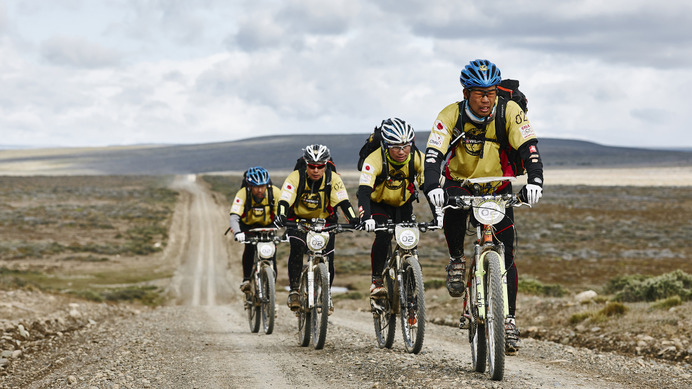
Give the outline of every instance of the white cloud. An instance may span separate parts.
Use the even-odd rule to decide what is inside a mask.
[[[587,0],[560,2],[517,0],[478,2],[449,0],[434,2],[421,0],[393,1],[246,0],[238,1],[207,0],[198,2],[114,0],[102,3],[78,0],[5,2],[0,4],[0,123],[6,144],[99,145],[133,143],[194,143],[223,141],[268,134],[368,132],[385,117],[398,116],[410,122],[418,130],[428,130],[440,109],[460,98],[459,70],[473,58],[489,58],[500,66],[504,76],[519,79],[529,99],[529,116],[540,136],[584,139],[612,145],[669,146],[691,141],[685,135],[685,91],[692,88],[692,36],[686,31],[692,4],[681,0],[655,4],[642,0],[602,2]]]
[[[81,38],[73,37],[56,36],[44,41],[41,46],[41,57],[52,64],[63,66],[70,66],[78,68],[95,68],[113,66],[117,65],[120,61],[120,54],[115,51]]]

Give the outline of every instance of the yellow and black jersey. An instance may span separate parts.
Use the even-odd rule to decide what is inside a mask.
[[[471,121],[465,123],[463,131],[467,134],[467,140],[459,143],[450,155],[444,169],[443,174],[448,178],[458,181],[462,181],[467,178],[475,178],[501,176],[506,175],[500,155],[500,146],[498,142],[488,141],[476,141],[480,138],[491,139],[497,139],[495,128],[495,120],[493,119],[482,129],[477,128]],[[459,103],[453,103],[444,108],[439,114],[434,124],[426,146],[434,149],[445,155],[454,136],[454,130],[459,114]],[[528,141],[536,139],[536,135],[524,111],[513,101],[507,101],[505,113],[505,121],[507,125],[507,135],[510,146],[518,150],[521,145]],[[499,102],[496,98],[496,107]]]
[[[230,214],[236,214],[240,216],[240,221],[246,225],[257,226],[266,226],[272,223],[277,210],[278,201],[280,194],[280,190],[272,185],[268,187],[263,200],[257,204],[251,194],[247,200],[249,190],[245,188],[240,189],[237,193],[235,198],[231,206]],[[269,190],[273,190],[273,204],[269,204]],[[249,205],[245,203],[249,201]]]
[[[417,150],[413,150],[408,159],[401,164],[396,164],[389,158],[388,153],[385,152],[388,170],[387,174],[381,176],[386,178],[381,182],[376,178],[381,175],[383,168],[383,151],[379,148],[374,151],[365,159],[360,173],[359,186],[366,186],[373,188],[370,198],[373,202],[387,204],[395,207],[399,207],[409,201],[415,190],[413,183],[408,181],[409,173],[410,158],[414,158],[414,168],[416,172],[416,180],[419,186],[422,186],[424,178],[423,168],[424,168],[422,153]]]
[[[305,177],[302,190],[298,190],[301,180],[300,174],[305,172],[300,170],[294,170],[286,179],[282,188],[279,200],[287,202],[294,215],[299,218],[309,219],[312,218],[321,218],[325,219],[334,213],[333,209],[340,203],[349,199],[345,186],[340,176],[334,172],[330,172],[331,188],[329,191],[329,198],[325,195],[327,171],[318,182],[312,182]],[[300,192],[300,198],[296,197]]]

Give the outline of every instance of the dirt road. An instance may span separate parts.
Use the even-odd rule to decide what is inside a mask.
[[[689,368],[579,349],[559,344],[526,339],[520,355],[507,358],[505,380],[499,383],[490,381],[486,374],[472,372],[466,331],[427,323],[424,348],[420,355],[409,355],[404,351],[399,330],[392,350],[379,350],[375,344],[370,313],[337,308],[330,318],[326,347],[322,350],[298,347],[295,316],[285,306],[285,291],[279,293],[276,326],[273,335],[250,334],[238,287],[241,278],[240,247],[224,237],[227,210],[196,182],[193,176],[179,178],[175,187],[190,194],[175,221],[166,260],[178,262],[178,268],[169,288],[175,304],[135,315],[103,321],[66,339],[57,339],[25,364],[25,369],[34,369],[29,381],[7,379],[5,387],[53,388],[283,388],[302,387],[381,388],[388,387],[563,388],[667,388],[690,387]]]

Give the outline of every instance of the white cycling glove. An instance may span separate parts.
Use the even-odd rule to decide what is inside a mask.
[[[444,193],[443,189],[439,188],[435,188],[428,193],[428,196],[432,205],[439,208],[443,206],[444,204]]]
[[[529,205],[533,205],[537,203],[542,196],[542,189],[540,186],[533,184],[527,184],[526,187],[526,197],[529,204]]]
[[[370,219],[365,220],[364,225],[365,231],[370,232],[374,231],[376,227],[376,223],[374,219],[370,218]]]
[[[240,232],[236,234],[235,235],[235,240],[242,243],[245,241],[245,233],[241,232]]]
[[[437,226],[441,228],[443,227],[444,215],[444,214],[440,208],[436,208],[435,212],[436,214],[436,222]]]

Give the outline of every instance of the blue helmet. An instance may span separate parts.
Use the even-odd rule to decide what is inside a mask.
[[[252,167],[246,171],[246,180],[248,185],[255,186],[267,185],[270,180],[268,171],[262,167],[258,166],[256,167]]]
[[[487,60],[481,59],[477,59],[470,62],[461,72],[460,81],[464,88],[480,87],[482,88],[495,86],[501,82],[501,73],[498,67],[493,63]]]

